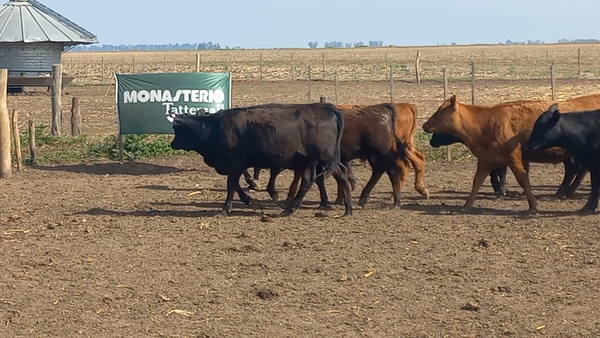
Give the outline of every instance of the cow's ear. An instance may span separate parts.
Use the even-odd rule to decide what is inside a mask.
[[[457,102],[458,100],[456,94],[453,94],[450,99],[450,105],[456,108],[457,106]]]
[[[554,121],[558,121],[560,118],[561,112],[560,114],[559,108],[557,104],[553,104],[549,109],[549,112],[552,113],[552,118]]]

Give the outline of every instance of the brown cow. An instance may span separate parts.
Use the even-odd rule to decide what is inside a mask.
[[[373,169],[371,178],[361,193],[358,205],[364,206],[372,190],[383,174],[387,173],[391,181],[393,190],[394,206],[400,206],[400,196],[406,167],[410,165],[407,154],[407,146],[404,141],[399,138],[397,118],[397,113],[394,105],[385,103],[376,105],[364,106],[354,109],[340,109],[345,121],[345,125],[340,148],[342,157],[341,161],[347,168],[353,159],[364,159],[368,161]],[[278,195],[274,190],[274,182],[279,172],[272,170],[267,189],[272,197]],[[294,180],[289,188],[287,201],[295,194],[300,177],[298,172],[295,172]],[[320,186],[321,194],[321,207],[327,206],[328,202],[324,186]],[[423,187],[423,194],[428,195],[428,191]]]
[[[478,159],[477,169],[470,195],[464,205],[467,209],[473,206],[478,192],[484,180],[492,169],[503,166],[509,166],[520,185],[524,188],[527,198],[530,212],[534,214],[537,210],[537,202],[530,185],[528,174],[529,162],[557,164],[572,156],[564,150],[559,148],[552,148],[541,151],[533,151],[522,148],[528,139],[534,124],[539,115],[545,111],[556,101],[545,100],[508,102],[490,106],[461,104],[455,95],[445,101],[423,126],[424,130],[429,133],[447,133],[461,138],[469,149]],[[558,102],[561,109],[566,111],[581,110],[585,107],[595,106],[600,108],[600,95],[591,95],[567,101]]]
[[[409,103],[392,103],[396,110],[396,138],[400,140],[403,144],[403,148],[406,158],[415,170],[415,190],[428,200],[429,192],[424,183],[425,161],[425,155],[417,150],[415,142],[415,136],[417,124],[417,111],[415,106]],[[347,112],[358,112],[362,109],[380,109],[384,107],[383,104],[371,105],[345,104],[347,105],[336,105],[344,115]],[[404,188],[408,174],[408,166],[402,159],[398,158],[396,162],[400,166],[401,172],[400,191]],[[294,179],[289,188],[287,201],[294,196],[298,186],[300,178],[299,174],[295,173]],[[356,181],[349,161],[344,163],[348,170],[348,178],[352,188],[354,191]],[[271,197],[276,200],[277,198],[277,193],[274,189],[274,183],[275,178],[279,173],[272,173],[271,176],[273,182],[269,181],[271,187],[267,189]],[[340,204],[343,202],[343,192],[339,191],[342,187],[338,186],[337,200],[333,203]],[[247,171],[245,174],[246,182],[251,185],[251,189],[255,184]],[[354,132],[355,127],[349,127],[346,120],[346,134]],[[260,169],[255,168],[254,173],[254,180],[257,180]],[[357,158],[363,162],[367,161],[367,157]],[[394,192],[392,192],[390,198],[394,198]],[[343,143],[345,136],[342,137]]]

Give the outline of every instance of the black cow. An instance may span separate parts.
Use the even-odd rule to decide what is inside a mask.
[[[494,191],[495,195],[499,197],[506,196],[506,182],[507,166],[502,167],[491,170],[490,174],[490,181]],[[456,143],[464,143],[460,138],[450,134],[442,133],[433,133],[432,137],[430,141],[430,145],[435,148],[439,148],[441,146],[447,146]]]
[[[584,215],[593,214],[598,206],[598,200],[600,193],[600,110],[577,112],[566,112],[561,114],[557,104],[553,104],[549,109],[538,117],[526,145],[528,149],[537,150],[558,147],[567,150],[583,168],[590,171],[592,189],[587,204],[578,212]]]
[[[272,104],[267,104],[222,110],[210,116],[173,115],[173,125],[175,137],[171,144],[171,148],[197,152],[202,155],[206,164],[216,169],[219,174],[228,176],[227,185],[227,198],[220,215],[227,215],[232,209],[233,194],[237,192],[244,203],[249,204],[251,198],[240,188],[239,179],[247,167],[268,168],[276,170],[289,169],[302,172],[302,182],[298,193],[282,213],[290,216],[300,205],[311,185],[317,180],[324,180],[326,175],[331,173],[343,188],[345,209],[344,216],[352,214],[352,204],[348,182],[346,178],[346,169],[340,162],[340,144],[344,128],[344,117],[334,105],[326,103],[296,104]]]
[[[565,170],[565,175],[556,193],[557,198],[566,199],[573,195],[585,177],[587,171],[572,157],[567,159],[563,163]],[[490,180],[496,196],[506,196],[506,182],[507,166],[494,169],[490,172]],[[456,143],[464,143],[461,139],[453,135],[442,133],[434,133],[430,141],[430,145],[435,148],[450,145]]]

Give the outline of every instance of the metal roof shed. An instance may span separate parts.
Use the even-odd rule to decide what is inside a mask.
[[[38,85],[45,86],[51,83],[50,77],[53,64],[61,63],[62,52],[75,45],[97,43],[97,37],[91,33],[77,25],[35,0],[11,0],[0,7],[0,68],[7,68],[9,72],[9,85],[26,86]],[[62,84],[66,84],[73,80],[65,77]]]

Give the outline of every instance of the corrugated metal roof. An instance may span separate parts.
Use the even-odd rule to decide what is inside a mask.
[[[67,45],[88,44],[98,43],[96,36],[53,11],[35,0],[12,0],[0,7],[0,43],[20,43],[61,42]]]

